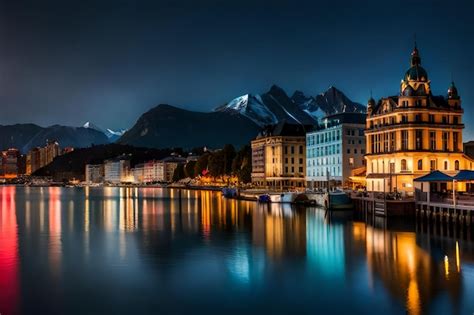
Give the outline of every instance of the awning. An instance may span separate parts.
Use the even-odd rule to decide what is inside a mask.
[[[386,179],[396,176],[395,174],[391,176],[389,173],[371,173],[366,176],[367,179],[379,179],[388,178]]]
[[[458,181],[474,181],[474,171],[468,170],[460,170],[457,175],[454,176],[454,179]]]
[[[428,174],[414,179],[415,182],[445,182],[452,181],[454,178],[440,171],[436,170]]]

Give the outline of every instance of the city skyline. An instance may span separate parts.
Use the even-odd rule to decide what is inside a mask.
[[[105,128],[130,128],[142,113],[161,103],[198,111],[209,111],[245,93],[264,93],[273,83],[281,86],[290,96],[296,89],[315,96],[331,85],[338,87],[352,100],[366,105],[371,89],[375,98],[398,93],[394,88],[400,81],[409,62],[409,53],[413,47],[415,33],[424,65],[430,74],[434,95],[444,95],[453,77],[466,109],[466,141],[474,137],[474,130],[469,129],[472,112],[469,105],[474,99],[470,77],[474,64],[470,57],[473,46],[472,31],[466,27],[473,4],[467,1],[450,3],[456,10],[445,10],[445,2],[437,1],[428,7],[417,1],[407,9],[395,2],[384,4],[368,1],[356,5],[342,1],[332,4],[288,3],[284,1],[253,4],[249,2],[229,3],[213,6],[211,2],[174,6],[168,3],[153,3],[145,1],[135,4],[127,1],[78,4],[74,6],[49,1],[40,5],[32,3],[4,3],[5,15],[2,23],[0,59],[2,90],[0,97],[4,111],[0,124],[33,123],[43,126],[58,124],[78,126],[89,120]]]

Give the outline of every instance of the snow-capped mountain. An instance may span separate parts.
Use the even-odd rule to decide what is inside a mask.
[[[127,130],[128,129],[120,129],[116,131],[109,129],[105,129],[105,130],[94,124],[90,122],[86,122],[82,127],[90,129],[93,129],[102,133],[108,138],[110,142],[114,142],[122,136]]]
[[[262,127],[269,124],[275,124],[282,120],[294,123],[309,124],[314,124],[315,120],[311,115],[298,107],[279,86],[273,85],[269,91],[260,95],[247,94],[234,99],[228,103],[216,108],[216,112],[224,112],[237,113],[247,117],[259,126]]]
[[[279,87],[274,85],[268,92],[260,95],[245,94],[232,100],[228,103],[217,108],[215,111],[237,113],[245,116],[261,127],[270,124],[274,124],[284,119],[290,122],[305,124],[313,124],[325,116],[341,112],[365,112],[365,106],[352,101],[348,98],[339,90],[332,86],[326,91],[314,97],[305,95],[302,91],[295,91],[291,98]]]
[[[106,129],[104,133],[109,138],[115,137],[119,137],[123,135],[127,130],[128,129],[120,129],[116,131],[110,129]]]
[[[241,96],[234,99],[227,104],[215,110],[217,111],[226,112],[235,111],[247,117],[255,123],[260,126],[277,123],[278,119],[275,114],[271,112],[268,108],[263,102],[262,98],[258,95],[248,94]]]
[[[315,98],[311,96],[306,96],[303,92],[299,91],[295,91],[292,97],[291,98],[294,103],[298,105],[298,107],[306,112],[310,115],[317,120],[319,120],[324,117],[328,115],[327,114],[317,103]]]

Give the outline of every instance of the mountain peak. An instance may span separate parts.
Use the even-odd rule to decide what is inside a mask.
[[[344,96],[344,93],[336,87],[332,85],[330,85],[325,92],[321,93],[321,95],[330,94],[343,94]]]
[[[295,90],[292,96],[292,98],[299,97],[306,97],[305,93],[299,90]]]
[[[94,130],[102,133],[103,134],[112,142],[116,140],[128,130],[125,129],[120,129],[117,131],[112,130],[108,128],[106,129],[105,130],[99,127],[95,124],[90,122],[90,121],[85,122],[82,127],[83,128]]]
[[[89,121],[85,122],[87,123],[84,123],[82,127],[84,128],[97,130],[98,131],[103,132],[103,130],[101,128],[94,124]]]
[[[275,84],[273,84],[270,89],[269,92],[270,93],[282,93],[286,94],[286,91],[285,93],[284,89],[279,86]]]

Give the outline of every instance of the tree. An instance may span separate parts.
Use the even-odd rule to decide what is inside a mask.
[[[185,174],[184,168],[184,164],[180,163],[179,163],[175,169],[173,175],[173,182],[176,182],[186,177]]]
[[[223,174],[228,174],[229,176],[232,172],[232,164],[233,160],[236,155],[235,147],[231,144],[226,144],[222,150],[224,166],[223,164]]]
[[[232,162],[232,174],[236,175],[240,182],[247,183],[251,181],[251,177],[252,167],[251,163],[252,159],[252,154],[251,149],[248,145],[242,147],[237,153],[234,158]]]
[[[195,172],[196,161],[190,161],[186,163],[184,171],[186,176],[187,177],[191,178],[195,178],[196,177]]]
[[[194,172],[195,176],[202,175],[202,171],[207,169],[208,167],[209,153],[203,153],[205,154],[201,155],[196,163],[194,168]]]
[[[251,159],[251,153],[250,156],[246,156],[243,160],[242,165],[242,167],[239,174],[238,175],[239,181],[245,183],[250,183],[251,181],[251,174],[252,170]]]
[[[214,177],[218,177],[224,175],[225,173],[225,155],[223,150],[219,150],[219,151],[214,152],[210,155],[208,163],[208,168],[210,175]]]

